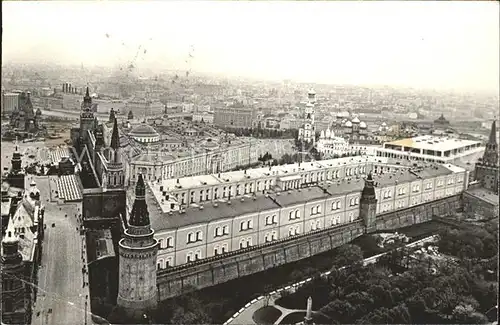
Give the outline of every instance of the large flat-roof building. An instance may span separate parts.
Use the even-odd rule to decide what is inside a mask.
[[[452,196],[464,191],[468,185],[468,172],[464,169],[448,164],[392,164],[389,159],[373,157],[352,157],[310,163],[296,164],[176,179],[149,183],[147,199],[150,210],[151,225],[160,244],[157,263],[158,269],[176,266],[225,253],[278,240],[328,227],[334,227],[357,221],[360,217],[360,202],[364,185],[363,177],[372,172],[376,198],[376,214],[382,214],[404,209],[424,203]]]
[[[448,163],[452,163],[456,160],[461,160],[465,158],[476,154],[484,150],[479,141],[466,140],[453,138],[426,136],[418,136],[416,137],[403,139],[384,143],[382,148],[376,150],[377,157],[386,157],[399,159],[416,160],[429,162]]]

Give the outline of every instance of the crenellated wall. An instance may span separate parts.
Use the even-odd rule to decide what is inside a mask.
[[[335,248],[350,242],[365,233],[365,227],[360,219],[351,223],[337,227],[310,232],[296,237],[233,252],[217,257],[204,259],[194,263],[159,271],[157,280],[159,301],[177,296],[194,288],[201,289],[225,282],[309,257]],[[434,215],[443,215],[459,209],[461,204],[461,195],[446,198],[423,204],[406,209],[377,216],[377,231],[396,229],[416,224],[430,221]]]

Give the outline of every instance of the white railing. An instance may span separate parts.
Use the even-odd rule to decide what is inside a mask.
[[[288,285],[271,292],[266,296],[270,297],[274,296],[283,291],[287,291],[291,293],[295,292],[298,288],[308,282],[312,281],[312,276],[306,279],[291,285]],[[264,296],[259,296],[258,298],[254,299],[248,303],[224,323],[223,325],[228,325],[237,318],[240,314],[253,305],[257,303],[263,303]],[[425,244],[424,243],[433,241],[437,239],[438,235],[433,235],[414,242],[404,246],[408,247],[412,247]],[[371,264],[377,261],[377,259],[384,255],[389,253],[391,251],[383,253],[364,259],[363,261],[363,265]],[[325,277],[331,274],[331,271],[328,271],[321,273],[321,277]],[[345,265],[344,267],[339,268],[339,270],[345,269]]]

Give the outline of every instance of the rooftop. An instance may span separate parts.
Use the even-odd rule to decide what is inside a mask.
[[[313,171],[338,166],[351,165],[357,163],[390,163],[391,159],[382,157],[366,156],[361,156],[357,157],[349,157],[303,163],[296,163],[284,165],[268,167],[263,167],[243,170],[226,172],[218,174],[185,177],[179,178],[178,184],[177,179],[162,180],[157,187],[162,186],[168,191],[170,190],[196,188],[202,185],[202,182],[207,182],[207,185],[214,185],[218,183],[238,182],[247,178],[252,179],[261,178],[266,176],[279,177],[292,175],[301,171]],[[176,185],[179,184],[181,188]]]
[[[156,231],[179,228],[200,223],[210,223],[210,222],[282,207],[291,206],[329,197],[353,193],[360,193],[364,186],[364,179],[360,177],[354,177],[350,180],[326,181],[318,186],[271,193],[264,195],[258,195],[254,197],[249,195],[243,197],[231,198],[231,205],[224,200],[219,200],[202,204],[194,204],[185,209],[185,212],[164,212],[149,189],[146,198],[150,214],[151,226]],[[464,169],[453,170],[438,164],[430,164],[410,169],[403,168],[397,172],[373,175],[376,187],[381,188],[428,178],[447,175]],[[212,176],[206,175],[207,179]]]
[[[230,204],[226,202],[205,203],[202,208],[193,206],[186,208],[184,213],[177,211],[170,213],[154,212],[155,208],[152,206],[154,199],[147,199],[150,213],[151,226],[156,231],[168,229],[173,229],[200,223],[208,223],[212,221],[225,219],[246,214],[251,214],[280,207],[269,198],[265,196],[249,197],[244,197],[243,202],[240,197],[232,199]]]
[[[499,196],[492,192],[484,188],[479,187],[477,188],[470,188],[465,192],[487,202],[488,203],[494,205],[499,205]]]
[[[417,136],[419,137],[408,138],[385,143],[384,142],[384,146],[387,144],[414,148],[419,149],[429,150],[444,151],[452,150],[462,148],[473,145],[480,144],[480,142],[478,141],[439,137],[427,136]]]
[[[115,256],[114,246],[113,245],[111,231],[108,229],[103,229],[99,230],[90,230],[86,233],[88,234],[87,241],[88,260],[89,264],[97,260],[102,259],[106,257],[111,257]]]

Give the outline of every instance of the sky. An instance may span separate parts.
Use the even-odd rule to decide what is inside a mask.
[[[498,1],[486,2],[304,2],[237,2],[153,1],[137,2],[129,1],[19,2],[2,2],[3,39],[2,44],[2,62],[53,62],[62,64],[124,66],[133,61],[137,67],[212,72],[234,76],[279,80],[288,79],[305,82],[345,84],[401,86],[442,90],[461,90],[499,93],[499,5]]]

